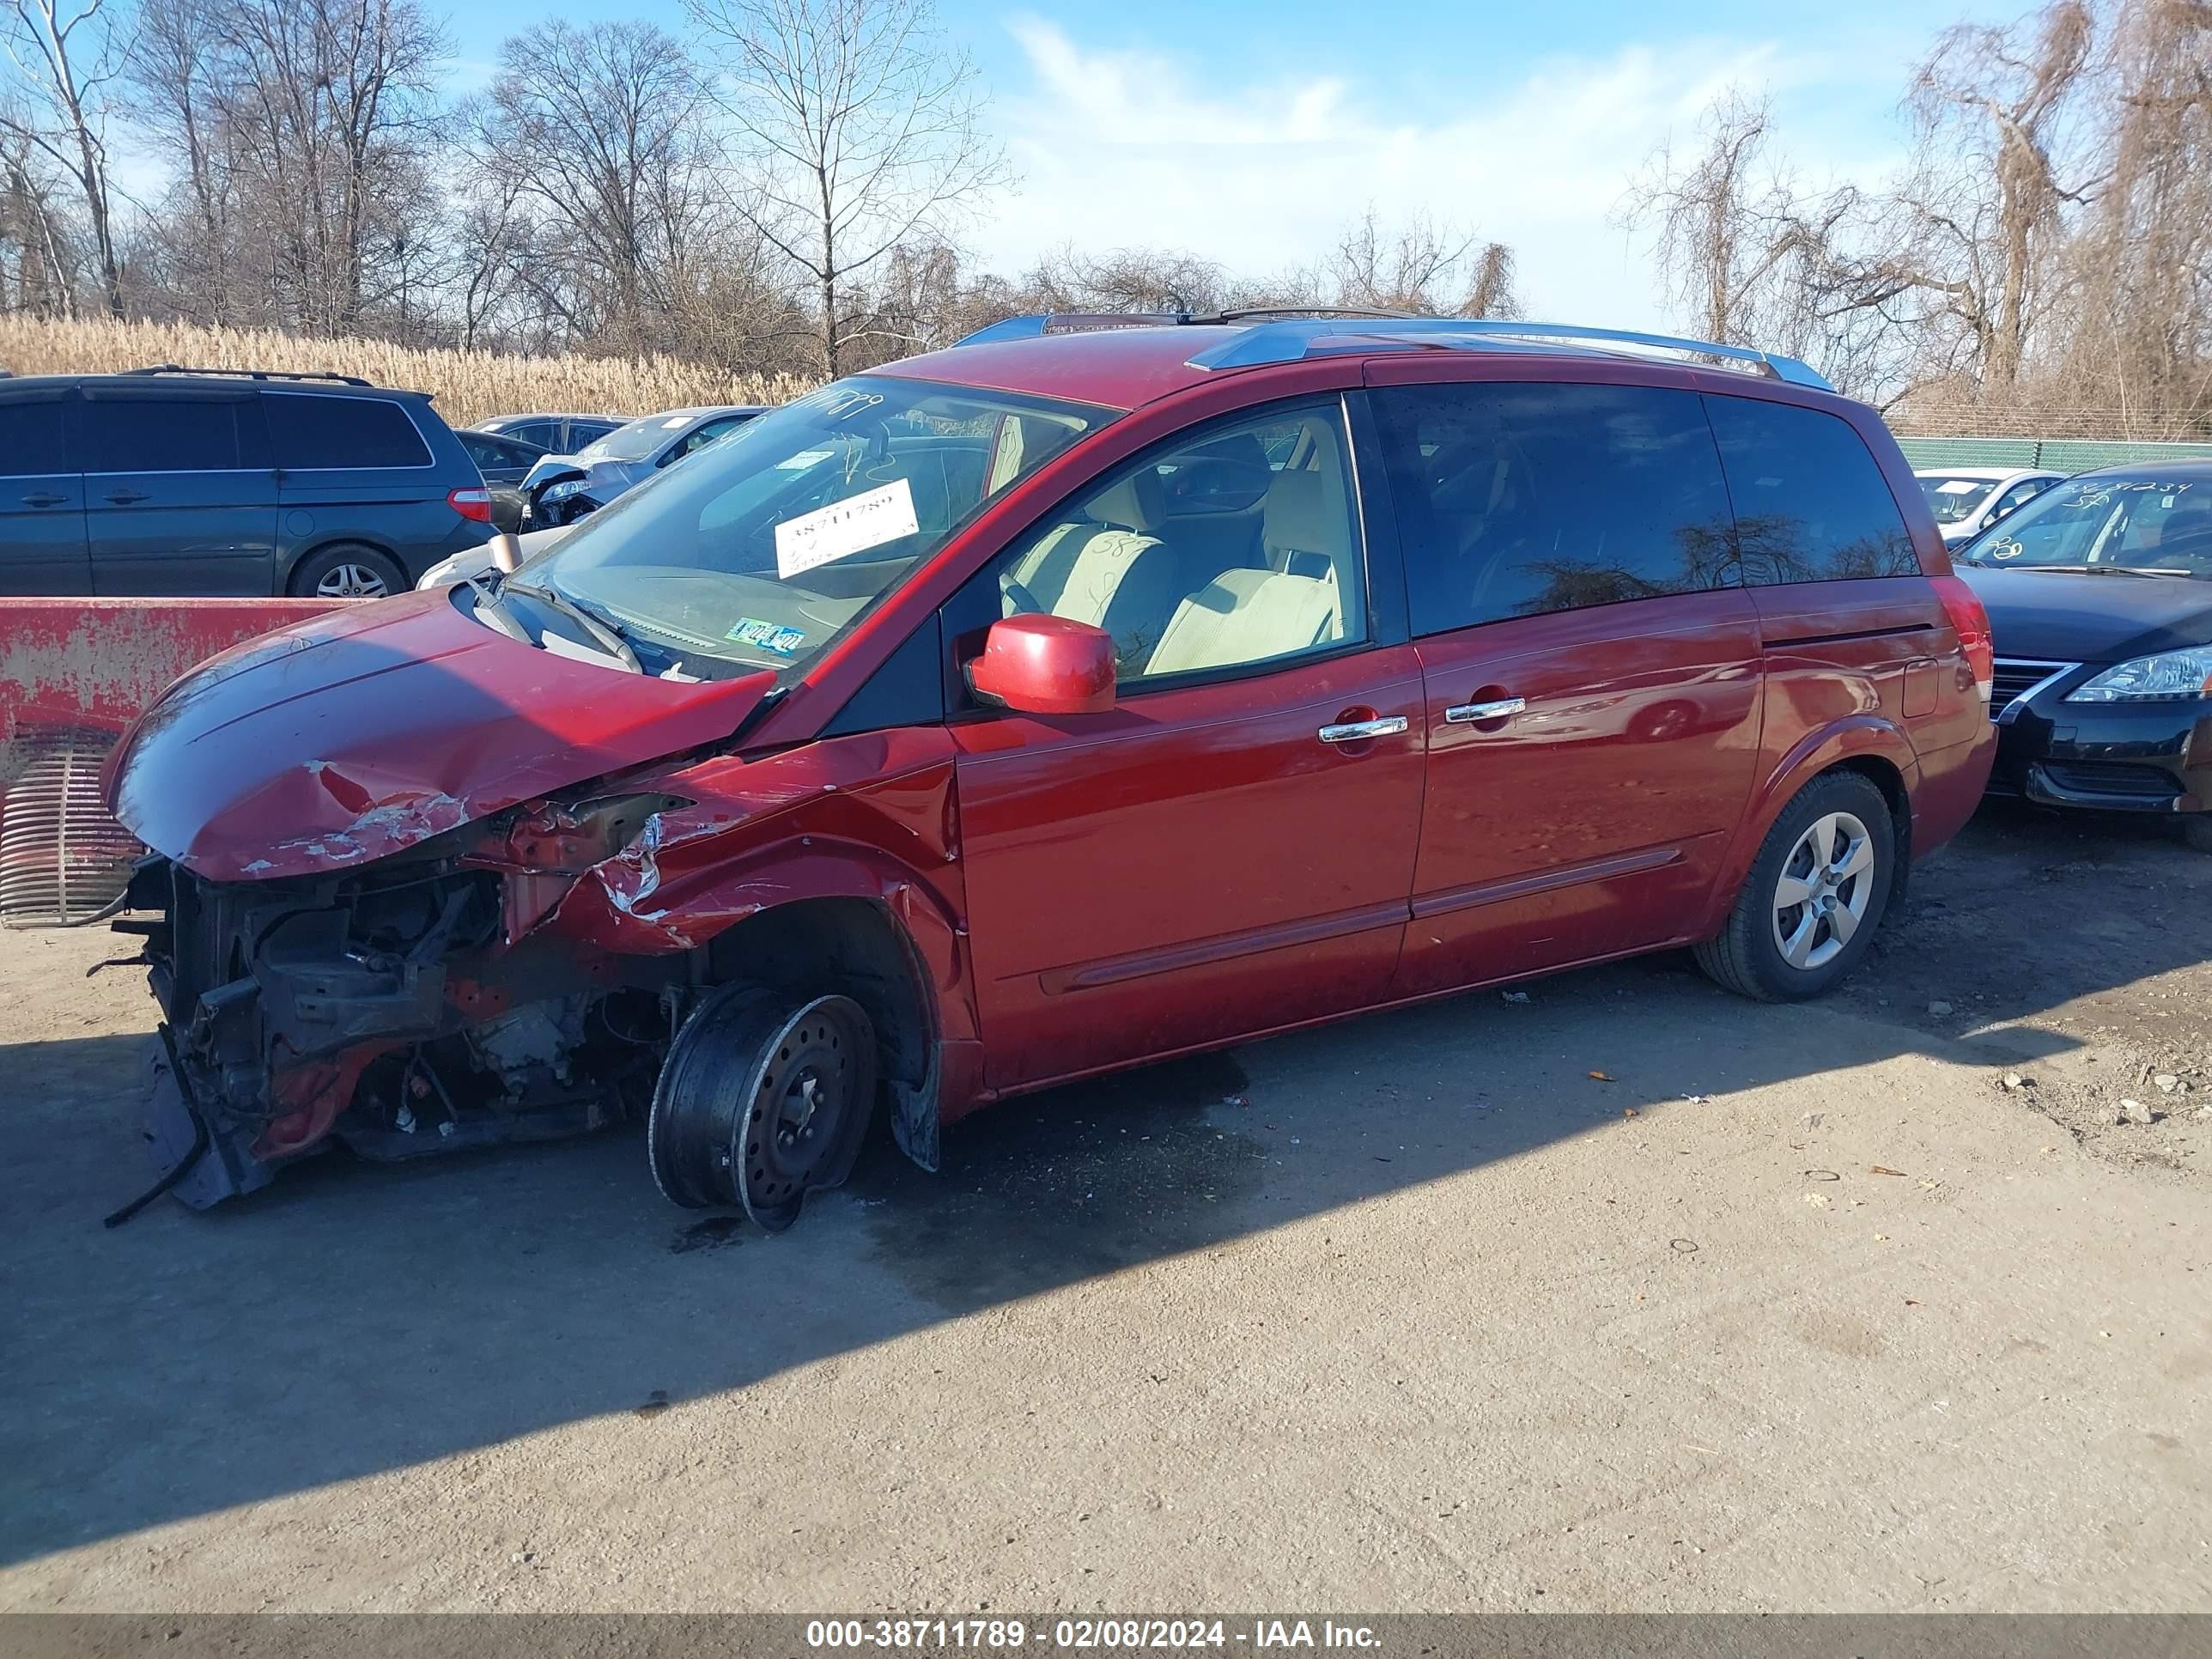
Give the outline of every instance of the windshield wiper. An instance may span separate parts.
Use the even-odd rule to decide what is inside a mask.
[[[497,589],[486,575],[477,574],[464,578],[464,584],[473,595],[473,611],[488,626],[518,642],[534,647],[527,631],[507,612],[499,599]]]
[[[523,584],[510,578],[503,586],[505,592],[525,593],[543,601],[584,627],[604,648],[623,662],[632,672],[643,675],[646,672],[635,650],[613,622],[549,584]]]
[[[2167,576],[2186,576],[2189,573],[2179,570],[2164,570],[2100,563],[2084,563],[2063,565],[2021,565],[2019,568],[2058,572],[2068,574],[2087,574],[2156,579]]]

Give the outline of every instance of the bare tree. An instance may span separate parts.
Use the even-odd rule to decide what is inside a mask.
[[[405,327],[387,313],[404,294],[412,311],[441,228],[443,198],[432,185],[440,72],[448,50],[443,29],[416,0],[165,0],[141,32],[130,60],[135,118],[155,146],[178,159],[171,189],[155,216],[150,245],[161,266],[167,307],[191,317],[338,333]]]
[[[1785,166],[1774,154],[1771,106],[1730,87],[1719,96],[1702,118],[1703,146],[1685,165],[1668,144],[1662,144],[1632,185],[1619,216],[1626,228],[1651,233],[1657,264],[1670,301],[1699,337],[1727,344],[1778,346],[1780,336],[1802,333],[1799,301],[1826,258],[1825,233],[1838,216],[1837,208],[1803,208]]]
[[[2084,175],[2072,121],[2089,79],[2096,21],[2085,0],[2057,0],[2037,16],[2033,30],[1960,25],[1945,32],[1916,75],[1908,102],[1916,138],[1909,175],[1890,196],[1867,233],[1872,248],[1837,284],[1839,306],[1880,312],[1922,341],[1920,373],[1962,372],[1983,388],[2007,392],[2019,380],[2038,328],[2059,292],[2059,255],[2067,237],[2067,210],[2085,201],[2094,182]]]
[[[473,172],[481,180],[461,222],[466,239],[464,328],[473,339],[500,313],[544,346],[684,353],[734,367],[784,367],[807,332],[747,211],[746,181],[725,167],[715,131],[716,112],[701,74],[680,41],[648,23],[604,23],[581,28],[555,21],[504,44],[501,73],[488,95],[465,113]]]
[[[2106,58],[2100,114],[2102,187],[2094,210],[2066,244],[2063,327],[2054,373],[2124,415],[2130,426],[2153,431],[2212,407],[2212,5],[2205,0],[2132,0],[2117,11]]]
[[[122,286],[112,216],[112,193],[106,135],[107,88],[116,75],[120,46],[104,0],[82,0],[70,7],[62,0],[5,0],[6,11],[0,14],[0,37],[18,78],[21,103],[0,114],[8,131],[43,154],[70,175],[79,192],[91,236],[106,307],[114,316],[123,313]]]
[[[971,61],[945,41],[930,0],[686,0],[694,23],[723,69],[717,89],[744,161],[759,173],[760,197],[743,209],[761,235],[804,272],[817,294],[820,362],[831,376],[840,373],[847,340],[867,331],[859,286],[894,248],[947,237],[979,197],[1008,179],[1001,149],[980,125],[980,90]]]
[[[1523,308],[1516,287],[1516,259],[1512,248],[1501,242],[1485,243],[1475,258],[1474,273],[1459,314],[1474,319],[1512,318],[1520,315]]]
[[[41,165],[45,159],[15,126],[0,119],[0,245],[12,258],[13,271],[0,272],[0,307],[44,315],[72,315],[76,277],[74,252],[64,215],[56,208],[51,169]]]
[[[626,21],[579,27],[556,19],[502,45],[500,75],[471,120],[477,158],[486,176],[508,198],[508,220],[526,208],[550,231],[537,240],[566,281],[561,305],[572,326],[640,349],[653,331],[648,318],[667,315],[673,298],[669,275],[688,239],[699,233],[714,194],[706,89],[680,42],[652,24]]]
[[[217,58],[219,42],[210,0],[171,0],[143,10],[125,71],[132,87],[134,120],[145,137],[172,159],[176,168],[165,213],[157,213],[149,228],[159,256],[165,293],[163,308],[217,324],[233,321],[234,283],[229,269],[236,171],[222,106]]]
[[[1510,317],[1520,307],[1513,289],[1514,256],[1509,246],[1443,228],[1426,215],[1417,215],[1395,228],[1384,227],[1372,205],[1344,230],[1317,278],[1333,304],[1351,307],[1479,318]]]

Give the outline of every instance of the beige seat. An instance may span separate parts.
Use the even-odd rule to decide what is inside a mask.
[[[1244,664],[1294,653],[1343,637],[1335,582],[1276,570],[1229,570],[1178,606],[1145,666],[1148,675],[1182,673]]]
[[[1090,499],[1086,520],[1064,523],[1046,534],[1007,569],[1005,615],[1023,609],[1023,595],[1012,591],[1014,583],[1045,612],[1103,628],[1122,646],[1125,672],[1144,659],[1179,597],[1174,555],[1152,532],[1164,514],[1158,473],[1148,467]]]
[[[1263,509],[1262,550],[1270,569],[1327,581],[1338,599],[1335,612],[1340,635],[1342,619],[1341,592],[1355,568],[1348,511],[1340,471],[1333,466],[1320,471],[1304,470],[1279,473],[1269,488]]]

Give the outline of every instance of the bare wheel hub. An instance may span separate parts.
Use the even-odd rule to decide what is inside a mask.
[[[852,1000],[838,995],[818,996],[793,1008],[788,1000],[758,988],[728,987],[710,994],[685,1022],[670,1047],[649,1119],[648,1152],[656,1180],[670,1199],[688,1206],[738,1206],[771,1232],[791,1224],[807,1191],[839,1183],[849,1169],[875,1099],[877,1039],[866,1012]]]

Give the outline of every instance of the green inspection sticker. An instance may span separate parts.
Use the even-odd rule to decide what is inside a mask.
[[[805,640],[805,633],[802,630],[752,618],[740,618],[724,637],[733,642],[755,646],[778,654],[792,654]]]

